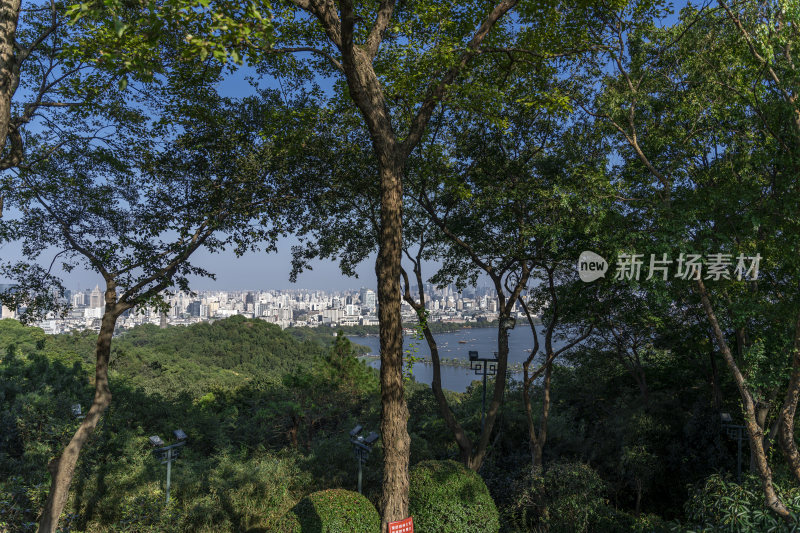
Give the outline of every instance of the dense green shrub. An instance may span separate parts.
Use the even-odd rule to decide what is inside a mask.
[[[590,524],[588,530],[606,533],[665,533],[671,531],[667,523],[659,516],[652,514],[640,514],[637,518],[634,514],[606,505],[604,505],[597,509],[597,515]]]
[[[763,532],[797,531],[800,520],[800,488],[794,487],[784,491],[777,482],[775,486],[779,496],[795,518],[793,526],[785,523],[765,506],[763,494],[758,477],[744,474],[742,485],[738,484],[728,478],[715,474],[708,477],[705,482],[696,486],[685,506],[687,523],[684,529],[688,531],[704,531],[748,533]]]
[[[285,517],[277,529],[283,533],[376,533],[380,531],[380,517],[376,509],[367,498],[355,492],[339,489],[333,489],[316,492],[304,497]]]
[[[499,521],[497,509],[482,478],[475,472],[452,460],[445,461],[424,461],[412,467],[410,475],[410,514],[414,517],[415,529],[427,533],[491,533],[499,531]]]
[[[605,496],[606,486],[601,477],[588,465],[581,463],[554,463],[544,472],[538,471],[530,473],[518,483],[516,501],[507,512],[507,519],[516,528],[523,531],[580,532],[596,530],[595,524],[602,518],[608,520],[609,512]]]

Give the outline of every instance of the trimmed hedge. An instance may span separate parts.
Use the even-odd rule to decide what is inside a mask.
[[[452,460],[445,461],[423,461],[412,467],[410,474],[410,513],[414,520],[415,530],[427,533],[497,533],[499,529],[499,520],[497,508],[482,478],[475,472]]]
[[[286,514],[281,522],[279,529],[282,533],[380,533],[380,517],[376,509],[368,499],[358,493],[341,489],[332,489],[312,493],[306,496]]]

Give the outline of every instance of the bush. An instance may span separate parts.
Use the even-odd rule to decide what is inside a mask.
[[[797,531],[800,508],[800,488],[793,487],[785,491],[776,483],[775,488],[778,495],[795,518],[793,525],[787,524],[766,507],[760,482],[756,476],[743,474],[743,481],[741,485],[718,474],[708,476],[704,483],[695,487],[685,506],[688,530],[711,530],[721,532],[728,532]]]
[[[317,492],[310,494],[301,500],[290,512],[286,514],[278,529],[282,533],[376,533],[380,531],[381,520],[377,511],[370,501],[358,493],[341,489],[331,489]]]
[[[594,519],[589,527],[589,531],[601,531],[604,533],[665,533],[671,531],[670,527],[661,517],[651,514],[640,514],[639,518],[632,514],[610,506],[604,505],[598,509],[598,516]]]
[[[606,486],[600,475],[584,463],[557,463],[552,465],[543,473],[539,471],[527,474],[518,485],[516,502],[509,508],[507,520],[522,531],[581,532],[596,530],[595,525],[600,518],[608,519],[609,510],[605,496]]]
[[[445,461],[425,461],[417,464],[410,471],[410,513],[413,517],[415,529],[427,533],[495,533],[500,529],[497,509],[482,478],[475,472],[452,460]]]

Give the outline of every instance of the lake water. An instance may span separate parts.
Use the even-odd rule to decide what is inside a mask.
[[[435,334],[440,358],[458,358],[468,361],[468,352],[472,350],[477,351],[480,357],[493,357],[497,349],[497,328],[472,328],[450,333]],[[521,363],[525,361],[533,346],[533,335],[528,325],[520,324],[509,333],[509,363]],[[478,376],[468,367],[441,365],[442,388],[462,393],[475,380],[481,380],[483,376]],[[412,375],[416,381],[430,385],[433,374],[432,363],[414,363]],[[348,336],[353,343],[369,347],[370,354],[379,355],[379,338],[375,336]],[[430,352],[425,340],[415,340],[412,336],[404,335],[404,351],[409,349],[412,342],[416,347],[416,356],[430,358]],[[544,327],[537,326],[540,348],[536,361],[543,360]],[[509,378],[521,380],[522,372],[509,373]],[[380,368],[380,360],[372,360],[368,363],[375,368]],[[559,348],[565,344],[561,341],[553,340],[554,350]]]

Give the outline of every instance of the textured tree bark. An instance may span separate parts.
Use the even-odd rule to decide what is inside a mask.
[[[783,403],[778,415],[778,438],[781,449],[797,481],[800,482],[800,457],[794,436],[794,420],[800,395],[800,315],[798,315],[795,330],[792,363],[792,372]]]
[[[541,449],[541,446],[538,446],[538,440],[533,417],[531,401],[530,397],[532,380],[528,380],[528,367],[526,363],[524,370],[523,383],[523,402],[526,416],[529,439],[529,446],[532,463],[535,467],[536,463],[535,456],[536,458],[537,448]]]
[[[452,432],[460,451],[461,459],[465,466],[470,467],[473,444],[451,410],[442,389],[441,382],[441,373],[438,346],[425,317],[426,303],[423,280],[421,272],[421,259],[419,254],[414,262],[414,272],[418,290],[418,301],[412,297],[407,275],[404,270],[400,270],[406,283],[403,299],[413,308],[418,315],[418,319],[423,326],[423,334],[430,351],[433,368],[433,373],[431,387],[440,412],[448,428]]]
[[[441,379],[440,360],[438,351],[438,347],[428,326],[426,325],[423,330],[427,342],[430,350],[433,364],[433,376],[431,385],[440,413],[444,419],[447,426],[453,434],[459,448],[461,459],[465,466],[471,467],[471,461],[472,443],[461,425],[456,419],[444,395],[441,384]]]
[[[756,424],[760,429],[763,436],[769,412],[770,406],[769,402],[755,401],[755,418]],[[751,448],[750,467],[750,472],[756,474],[758,473],[758,460],[757,452]],[[765,445],[764,450],[765,457],[769,449],[768,440],[762,436],[762,441]]]
[[[709,355],[710,371],[711,373],[710,378],[711,382],[714,407],[716,411],[720,411],[722,404],[722,400],[716,361],[714,357],[714,343],[713,334],[710,337]]]
[[[550,403],[551,378],[552,372],[552,361],[546,365],[543,383],[543,393],[542,416],[539,428],[539,435],[534,444],[533,467],[535,468],[543,466],[543,449],[546,442]],[[552,359],[552,354],[548,354],[548,360]]]
[[[105,294],[106,306],[96,344],[95,396],[87,414],[72,438],[59,457],[52,460],[48,467],[51,475],[51,488],[40,517],[38,533],[55,533],[60,516],[65,506],[74,472],[81,450],[96,428],[103,414],[110,404],[112,398],[108,380],[108,368],[112,338],[117,318],[127,307],[117,305],[115,285],[111,283],[107,287]]]
[[[756,406],[743,376],[735,360],[715,315],[704,284],[701,280],[697,280],[697,286],[705,312],[711,324],[718,345],[725,361],[733,376],[741,397],[745,413],[745,425],[748,435],[757,473],[760,477],[767,506],[778,515],[786,520],[791,520],[791,515],[775,491],[773,481],[771,469],[768,464],[764,447],[763,432],[756,419]]]
[[[335,2],[293,2],[314,15],[321,24],[330,40],[342,53],[341,65],[351,97],[364,118],[369,131],[379,170],[381,197],[381,222],[376,270],[378,281],[379,324],[381,353],[381,369],[380,373],[382,408],[381,430],[384,448],[384,466],[381,503],[382,531],[388,531],[388,523],[408,517],[408,471],[410,440],[407,430],[408,411],[405,402],[402,375],[402,326],[400,310],[401,295],[400,284],[402,249],[402,178],[405,162],[421,138],[430,117],[446,90],[500,17],[516,4],[516,0],[505,0],[493,9],[468,45],[469,53],[463,53],[457,66],[452,67],[429,93],[413,121],[408,135],[402,143],[398,142],[380,83],[373,68],[372,62],[380,44],[382,34],[391,17],[394,6],[394,1],[383,3],[375,25],[366,45],[356,46],[353,40],[357,19],[352,0],[342,0],[339,4],[341,20],[337,17]],[[485,449],[487,437],[480,442]],[[505,361],[501,372],[505,379]]]
[[[12,129],[11,124],[11,100],[19,84],[19,69],[15,52],[16,33],[20,9],[21,0],[0,0],[0,155],[5,149],[9,135]]]
[[[402,243],[402,167],[398,165],[388,166],[382,164],[380,168],[381,209],[380,243],[376,266],[378,285],[378,305],[381,357],[380,373],[382,413],[381,432],[383,441],[384,457],[381,504],[382,530],[387,531],[389,522],[405,519],[408,515],[409,467],[410,439],[407,429],[408,412],[405,400],[402,373],[402,322],[400,310],[401,295],[400,286]]]
[[[493,426],[497,418],[505,389],[509,347],[508,342],[508,326],[503,324],[508,322],[511,305],[508,309],[499,315],[497,368],[492,398],[487,408],[483,432],[472,454],[469,467],[474,470],[479,470],[486,455]],[[517,298],[519,291],[509,299],[512,303]]]

